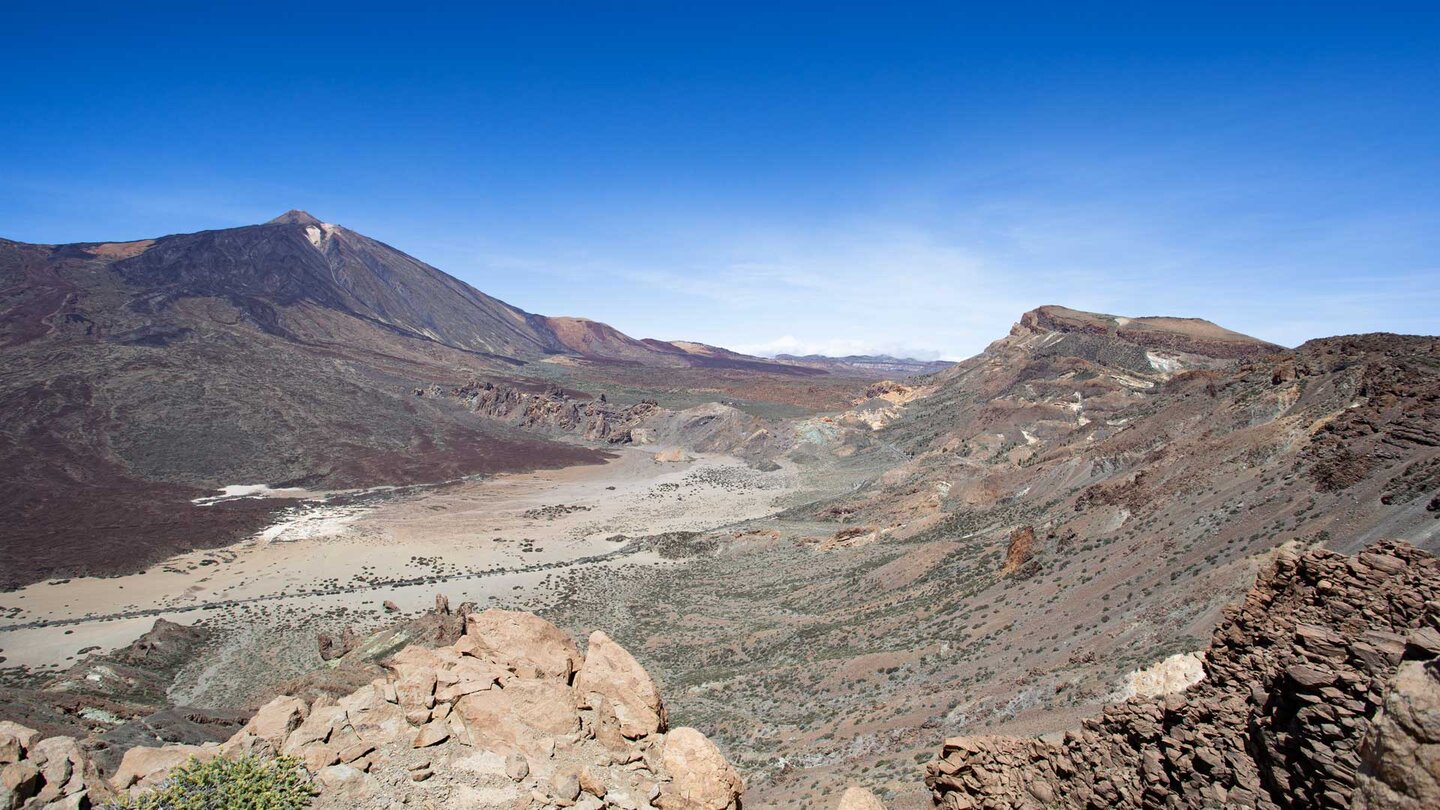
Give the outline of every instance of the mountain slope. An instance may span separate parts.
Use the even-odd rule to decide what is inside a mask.
[[[928,378],[871,388],[872,396],[846,414],[802,423],[791,461],[817,457],[828,440],[837,477],[850,470],[857,483],[840,494],[695,540],[717,549],[673,570],[606,573],[576,591],[559,616],[636,616],[616,637],[647,654],[682,689],[672,710],[687,722],[710,725],[750,772],[754,803],[801,807],[817,780],[833,790],[859,772],[868,788],[913,792],[917,758],[949,734],[1040,734],[1068,727],[1125,689],[1131,675],[1171,655],[1203,648],[1227,602],[1240,596],[1280,547],[1353,551],[1393,537],[1434,552],[1440,540],[1440,338],[1381,334],[1321,339],[1292,350],[1239,338],[1187,319],[1152,319],[1141,333],[1090,327],[1119,319],[1088,314],[1049,319],[1041,312],[1024,315],[1013,332],[977,356]]]
[[[313,339],[331,336],[300,328],[293,310],[318,308],[352,316],[407,336],[429,339],[454,348],[514,358],[532,358],[567,349],[543,320],[493,298],[385,244],[336,225],[321,222],[303,212],[292,212],[263,225],[160,238],[138,255],[116,262],[111,268],[124,282],[147,291],[130,304],[138,312],[158,312],[186,298],[221,298],[243,312],[262,328],[282,336]]]
[[[0,379],[0,553],[0,587],[51,575],[134,569],[181,549],[229,542],[249,532],[278,506],[274,501],[195,507],[190,501],[228,484],[285,483],[327,488],[432,482],[464,475],[599,461],[604,454],[480,421],[453,404],[416,399],[416,386],[525,378],[527,362],[562,357],[599,367],[707,368],[713,362],[675,347],[653,346],[599,323],[535,315],[501,302],[379,241],[295,210],[265,224],[130,242],[39,245],[0,240],[0,345],[7,371]],[[751,359],[759,373],[799,378],[817,372]]]
[[[1096,537],[1118,534],[1140,541],[1173,522],[1193,547],[1242,542],[1259,530],[1285,526],[1283,537],[1302,538],[1324,532],[1348,549],[1388,532],[1425,545],[1440,535],[1440,523],[1416,499],[1434,487],[1439,444],[1433,411],[1440,392],[1440,339],[1384,335],[1322,339],[1290,351],[1194,321],[1148,318],[1144,329],[1103,330],[1098,317],[1064,311],[1057,319],[1049,307],[1024,315],[1011,334],[976,356],[928,379],[923,395],[906,404],[877,435],[911,457],[878,484],[837,508],[915,532],[946,525],[959,514],[1018,501],[1040,507],[1033,521],[1057,532]]]

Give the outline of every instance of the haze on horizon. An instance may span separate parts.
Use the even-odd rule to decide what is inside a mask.
[[[295,207],[390,243],[510,303],[541,314],[595,317],[636,336],[696,340],[754,353],[881,353],[958,359],[978,351],[1026,310],[1047,303],[1126,315],[1193,315],[1286,346],[1324,335],[1370,331],[1435,333],[1440,303],[1439,8],[1430,3],[1196,4],[1193,8],[1032,6],[810,4],[529,4],[387,14],[374,9],[73,10],[21,1],[0,11],[0,87],[15,116],[0,135],[0,237],[36,242],[119,240],[260,222]]]

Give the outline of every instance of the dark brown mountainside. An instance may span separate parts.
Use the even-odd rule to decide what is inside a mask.
[[[634,340],[605,325],[533,315],[503,303],[387,245],[295,210],[266,224],[124,243],[41,245],[0,240],[0,342],[5,368],[0,388],[0,588],[55,575],[133,570],[185,548],[222,544],[247,534],[278,502],[241,501],[197,508],[190,501],[230,483],[338,488],[441,481],[465,475],[595,462],[603,455],[475,419],[458,407],[411,396],[417,384],[461,384],[475,378],[553,380],[565,367],[542,361],[568,360],[604,377],[604,367],[684,371],[735,367],[737,361]],[[749,358],[746,372],[761,380],[804,380],[825,373]]]
[[[321,339],[337,336],[303,328],[293,310],[322,309],[343,314],[410,337],[431,340],[454,348],[512,358],[529,358],[565,350],[541,319],[492,298],[384,244],[344,228],[319,221],[297,211],[263,225],[164,237],[134,256],[114,263],[110,268],[124,283],[144,291],[127,302],[132,311],[159,314],[180,300],[198,298],[223,299],[264,330],[287,337]]]

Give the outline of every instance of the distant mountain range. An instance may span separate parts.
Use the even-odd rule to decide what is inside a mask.
[[[1201,438],[1304,405],[1335,387],[1307,418],[1347,424],[1358,416],[1324,416],[1337,397],[1356,400],[1382,382],[1353,382],[1361,363],[1376,374],[1427,348],[1395,339],[1310,344],[1293,352],[1194,318],[1110,316],[1047,305],[1024,314],[1010,336],[958,365],[883,356],[759,358],[696,342],[637,339],[596,320],[533,314],[500,301],[382,242],[292,210],[265,224],[126,242],[42,245],[0,240],[0,471],[0,587],[54,575],[134,569],[179,550],[227,543],[252,531],[281,503],[244,501],[201,507],[191,502],[227,484],[260,484],[339,488],[433,482],[469,475],[599,462],[604,452],[513,421],[478,418],[456,396],[416,396],[416,392],[492,383],[512,395],[540,391],[568,410],[610,397],[607,420],[654,399],[670,410],[715,403],[747,413],[724,423],[773,438],[777,420],[843,411],[870,387],[878,398],[860,410],[867,425],[886,425],[887,446],[931,459],[962,449],[967,470],[976,455],[1033,458],[1009,475],[1017,481],[1055,459],[1090,458],[1102,448],[1192,434]],[[1222,371],[1237,363],[1263,363],[1277,381],[1271,392],[1247,394],[1213,416],[1196,416],[1193,386],[1232,390]],[[1346,444],[1331,448],[1315,437],[1302,459],[1327,487],[1390,463],[1347,464]],[[919,526],[911,499],[942,485],[955,496],[962,477],[954,472],[854,509]],[[1289,457],[1308,423],[1288,426],[1298,433],[1233,441]],[[925,394],[893,421],[903,389]],[[984,494],[1027,486],[1008,480],[983,484]],[[1184,418],[1153,416],[1150,409],[1177,408]],[[1386,447],[1407,441],[1416,428],[1403,428]],[[942,474],[928,461],[917,477]],[[910,387],[869,383],[908,378]],[[1408,358],[1404,374],[1424,376]],[[1145,482],[1163,479],[1163,463]]]
[[[1205,645],[1226,606],[1266,567],[1298,573],[1299,605],[1335,604],[1335,627],[1362,636],[1325,576],[1357,576],[1343,591],[1369,599],[1373,576],[1406,568],[1399,539],[1433,552],[1440,539],[1440,338],[1381,334],[1320,338],[1290,350],[1195,318],[1119,316],[1041,305],[974,357],[952,364],[879,356],[758,358],[695,342],[637,339],[591,319],[534,315],[493,298],[383,243],[295,211],[266,224],[132,242],[38,245],[0,241],[0,587],[77,574],[111,574],[149,566],[182,549],[221,545],[249,535],[286,501],[193,502],[224,484],[262,484],[326,489],[444,481],[471,474],[595,463],[620,444],[653,445],[657,468],[688,453],[726,453],[799,483],[765,495],[773,515],[647,538],[671,564],[593,566],[554,605],[555,616],[664,616],[620,623],[630,647],[664,664],[667,678],[706,687],[677,691],[676,712],[715,722],[717,743],[744,752],[757,775],[746,803],[776,807],[816,787],[814,767],[911,780],[915,807],[929,801],[911,757],[960,732],[1057,730],[1117,697],[1116,684]],[[1398,663],[1407,643],[1386,630],[1347,648],[1307,619],[1280,648],[1308,656],[1316,639],[1357,672],[1378,660]],[[1274,692],[1228,683],[1227,716],[1242,720],[1247,698],[1275,718]],[[930,782],[949,791],[974,787],[947,769],[975,759],[949,742]],[[1132,774],[1147,741],[1120,735],[1100,747],[1129,754],[1106,772]],[[1378,543],[1388,552],[1348,561],[1323,551],[1304,555],[1331,575],[1285,560],[1314,547],[1355,552]],[[1385,626],[1389,612],[1418,627],[1424,601],[1417,597],[1365,615]],[[1231,761],[1254,777],[1249,721],[1226,725],[1242,744]],[[1000,770],[1055,771],[1028,752]],[[705,621],[671,619],[678,593]],[[1129,715],[1151,732],[1153,714]],[[712,486],[743,489],[726,474]],[[811,765],[770,771],[781,760]]]
[[[535,315],[500,301],[378,240],[294,209],[264,224],[125,242],[42,245],[0,240],[0,345],[7,371],[0,383],[0,501],[0,585],[43,574],[132,567],[187,547],[227,542],[251,529],[274,504],[192,508],[190,500],[225,484],[263,482],[345,487],[443,480],[469,474],[565,465],[600,459],[597,451],[500,429],[409,393],[420,384],[462,384],[480,376],[532,378],[560,361],[625,370],[692,370],[799,380],[826,375],[826,370],[752,357],[697,343],[636,339],[595,320]],[[42,561],[32,551],[40,545],[51,550]]]
[[[810,367],[823,369],[834,373],[861,372],[874,372],[901,377],[936,373],[954,364],[949,361],[930,361],[881,355],[852,355],[840,357],[833,357],[815,354],[799,356],[787,354],[775,355],[774,360]]]

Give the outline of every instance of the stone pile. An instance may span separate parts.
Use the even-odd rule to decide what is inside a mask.
[[[38,731],[10,721],[0,721],[0,810],[13,810],[20,807],[42,807],[51,810],[80,810],[98,801],[112,797],[113,792],[99,773],[95,764],[82,749],[75,738],[64,736],[42,738]]]
[[[115,773],[105,781],[72,738],[38,739],[39,734],[12,724],[0,727],[0,761],[6,762],[0,808],[83,808],[122,793],[146,791],[162,784],[172,769],[193,758],[289,755],[301,761],[319,789],[316,808],[415,807],[435,808],[625,808],[629,810],[731,810],[738,807],[744,783],[715,745],[693,728],[667,728],[665,708],[655,684],[634,658],[601,631],[591,635],[585,654],[557,627],[529,613],[490,610],[466,615],[464,632],[453,645],[434,648],[409,645],[389,659],[387,675],[340,699],[322,696],[311,702],[283,695],[262,706],[242,729],[221,745],[138,747],[128,750]]]
[[[939,807],[960,810],[968,808],[1237,807],[1248,808],[1421,808],[1440,807],[1440,617],[1440,560],[1405,544],[1392,541],[1350,557],[1323,550],[1283,555],[1259,578],[1243,603],[1228,609],[1204,659],[1205,679],[1188,690],[1154,698],[1138,698],[1110,707],[1059,742],[987,736],[950,738],[925,777]]]

